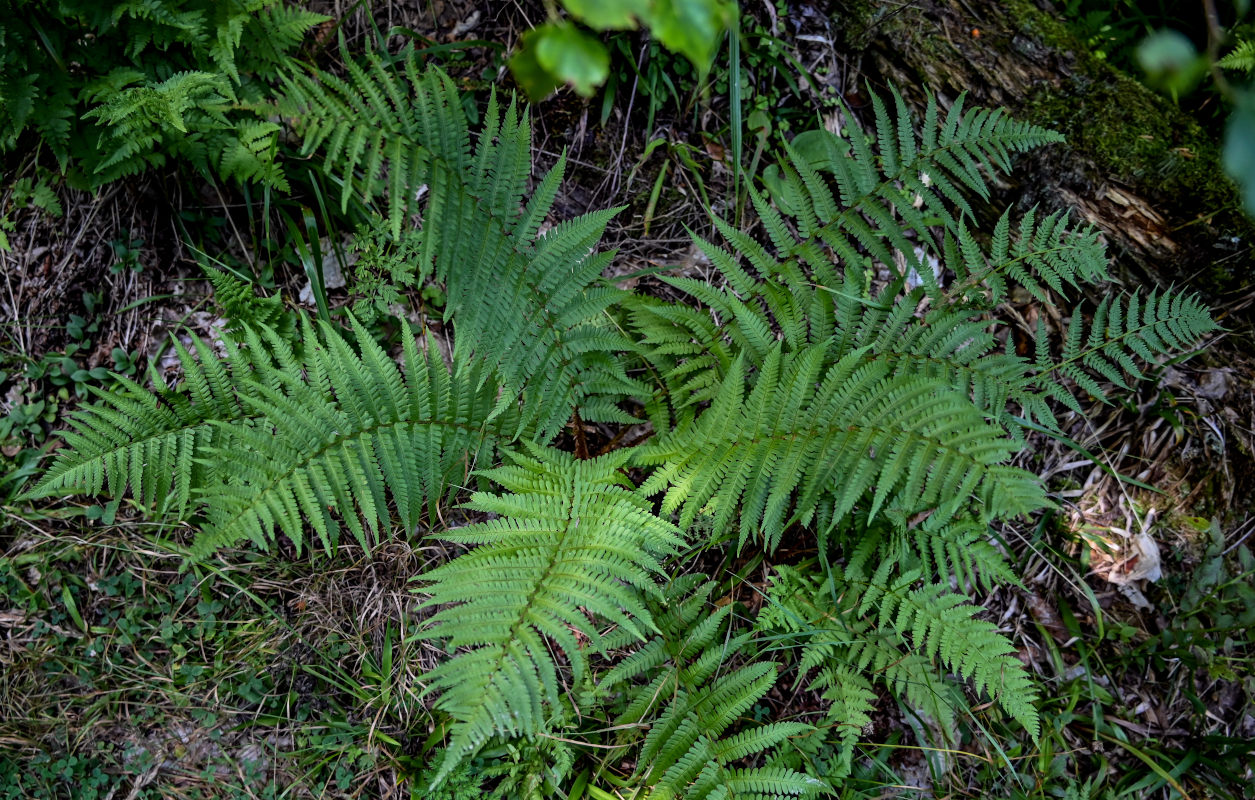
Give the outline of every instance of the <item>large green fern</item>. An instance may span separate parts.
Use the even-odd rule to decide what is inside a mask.
[[[1016,284],[1042,304],[1107,278],[1100,238],[1062,215],[1002,217],[987,240],[973,231],[972,197],[987,198],[989,173],[1010,168],[1013,153],[1058,140],[1056,134],[957,102],[945,114],[933,100],[916,126],[901,98],[872,104],[873,136],[851,125],[844,139],[825,132],[806,156],[791,150],[751,197],[763,237],[714,221],[725,245],[699,240],[719,279],[663,278],[687,300],[681,304],[607,288],[599,278],[614,256],[596,249],[614,210],[547,225],[566,163],[563,158],[532,189],[528,113],[491,98],[476,138],[452,80],[406,56],[348,64],[343,79],[311,70],[287,76],[285,106],[308,154],[342,185],[342,202],[386,200],[384,230],[395,237],[415,219],[405,250],[416,254],[410,285],[433,280],[447,288],[448,363],[403,324],[399,364],[350,316],[347,331],[290,314],[219,271],[208,273],[230,317],[221,361],[207,342],[179,349],[183,383],[150,391],[130,380],[75,415],[63,449],[33,495],[130,493],[143,506],[196,524],[195,559],[246,538],[266,548],[280,531],[300,548],[315,539],[330,551],[344,527],[366,549],[391,530],[439,526],[439,506],[485,480],[505,493],[475,493],[466,508],[475,523],[432,534],[457,555],[420,578],[433,614],[418,639],[442,643],[449,656],[425,676],[426,694],[450,734],[437,782],[490,743],[524,739],[538,760],[552,753],[565,777],[586,742],[615,756],[600,767],[653,798],[784,798],[827,792],[826,779],[785,764],[795,739],[826,735],[839,751],[838,776],[851,770],[860,734],[884,692],[948,746],[970,716],[965,691],[991,696],[1003,714],[1037,736],[1035,691],[1011,644],[959,591],[1017,581],[990,527],[1050,504],[1039,480],[1010,463],[1032,428],[1057,432],[1056,407],[1082,411],[1077,389],[1098,398],[1147,374],[1162,355],[1187,349],[1216,327],[1197,298],[1172,291],[1104,300],[1091,314],[1073,310],[1057,349],[1042,329],[1032,361],[1010,350],[998,310]],[[774,559],[803,550],[816,559],[777,565],[765,608],[753,623],[688,567],[684,540],[716,556],[727,541]],[[654,435],[645,443],[586,460],[552,449],[567,421],[635,422],[623,400],[641,403]],[[785,670],[828,700],[827,734],[797,722],[747,720]],[[239,170],[261,168],[268,129],[256,128],[228,156]],[[181,109],[176,97],[151,96],[152,108]]]
[[[529,200],[523,198],[531,170],[529,120],[513,102],[503,112],[492,97],[474,149],[458,93],[449,78],[437,69],[420,74],[412,56],[394,70],[375,57],[364,66],[350,62],[348,79],[295,73],[288,81],[290,107],[308,153],[321,149],[327,170],[342,182],[344,204],[357,193],[366,202],[386,193],[393,235],[399,234],[404,213],[415,207],[419,187],[426,187],[419,272],[447,284],[447,315],[456,322],[458,351],[497,369],[504,387],[503,406],[523,394],[523,419],[536,423],[544,436],[551,437],[578,411],[585,420],[631,421],[614,403],[623,396],[648,393],[625,374],[619,357],[634,346],[604,315],[607,308],[624,298],[623,292],[594,285],[614,254],[594,252],[613,210],[584,215],[537,234],[554,201],[565,167],[564,158],[542,178]]]
[[[394,515],[410,531],[451,490],[464,485],[481,457],[490,462],[497,443],[511,440],[519,429],[516,412],[493,414],[497,386],[476,365],[464,365],[450,371],[432,350],[419,351],[414,335],[406,328],[403,373],[359,325],[351,342],[325,323],[317,332],[306,322],[298,351],[267,328],[245,328],[237,342],[227,338],[228,357],[220,363],[208,344],[193,339],[198,361],[178,345],[184,371],[184,385],[153,395],[130,381],[72,419],[75,432],[65,434],[68,444],[31,496],[76,492],[122,494],[128,487],[140,502],[173,510],[178,516],[201,515],[201,531],[189,555],[198,559],[246,537],[264,546],[280,529],[300,550],[309,524],[326,549],[336,542],[342,520],[363,546],[390,527]]]
[[[429,691],[442,693],[435,706],[457,720],[440,778],[492,736],[532,735],[543,732],[560,701],[561,683],[549,642],[555,642],[578,684],[587,672],[585,645],[601,650],[599,623],[613,623],[640,639],[655,627],[643,600],[647,594],[661,595],[658,585],[665,573],[658,559],[675,551],[681,542],[677,528],[654,515],[648,503],[618,474],[628,455],[624,451],[590,461],[578,461],[566,453],[532,447],[533,456],[508,455],[508,465],[483,473],[511,493],[505,496],[477,493],[466,507],[501,518],[438,534],[445,542],[479,545],[424,576],[432,594],[426,605],[445,606],[430,621],[423,638],[445,639],[447,646],[472,648],[448,659],[425,676]]]
[[[855,350],[831,366],[825,365],[825,348],[817,346],[785,355],[778,346],[769,352],[747,395],[744,359],[733,363],[714,403],[692,423],[645,447],[638,461],[658,467],[642,488],[650,493],[666,488],[663,511],[681,510],[681,524],[687,527],[704,508],[714,513],[717,531],[739,520],[739,544],[761,537],[771,549],[778,544],[785,526],[793,520],[810,524],[817,512],[830,523],[843,519],[868,492],[869,515],[894,498],[909,514],[934,508],[941,519],[952,517],[973,501],[1006,516],[1029,512],[1045,505],[1045,498],[1031,474],[1001,464],[1017,449],[969,400],[942,381],[893,372],[883,360],[865,361],[862,350]]]

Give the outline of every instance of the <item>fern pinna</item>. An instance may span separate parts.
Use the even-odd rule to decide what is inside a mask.
[[[975,716],[1001,713],[1035,737],[1039,726],[1032,681],[1008,641],[960,591],[1018,582],[991,525],[1050,505],[1039,479],[1010,463],[1033,429],[1058,433],[1057,411],[1147,375],[1160,355],[1189,348],[1216,327],[1198,298],[1172,291],[1105,299],[1090,315],[1077,309],[1056,343],[1041,329],[1032,360],[1009,350],[997,310],[1015,283],[1041,304],[1108,277],[1100,237],[1061,214],[1003,215],[987,240],[973,230],[972,198],[988,199],[987,176],[1010,168],[1012,154],[1059,140],[1054,133],[957,102],[946,112],[932,99],[918,127],[901,97],[873,103],[869,132],[817,133],[748,189],[763,236],[714,220],[722,244],[698,238],[718,280],[662,276],[684,303],[607,288],[600,275],[614,256],[597,248],[613,210],[550,222],[565,160],[532,184],[527,110],[490,99],[476,139],[453,81],[437,70],[421,71],[413,54],[348,64],[345,78],[310,71],[287,75],[285,107],[305,147],[343,186],[342,202],[387,200],[374,235],[402,233],[416,257],[412,282],[443,285],[449,362],[402,323],[399,365],[352,316],[344,328],[292,316],[217,271],[209,274],[234,322],[223,336],[221,361],[207,342],[179,348],[183,383],[151,391],[127,380],[75,416],[64,447],[33,494],[131,494],[141,506],[197,524],[194,559],[246,539],[265,549],[277,535],[333,553],[345,530],[365,549],[392,532],[429,534],[453,556],[417,579],[430,617],[417,639],[444,647],[448,657],[425,676],[426,696],[448,735],[436,783],[497,742],[520,746],[540,761],[538,782],[559,780],[584,758],[625,797],[782,798],[830,793],[856,765],[858,740],[884,694],[950,748]],[[554,449],[567,422],[636,423],[635,411],[648,420],[647,441],[584,460]],[[697,554],[716,563],[740,553],[774,562],[761,611],[749,615],[729,582],[690,575]],[[753,719],[782,675],[819,693],[827,704],[824,725]],[[440,507],[491,481],[503,491],[471,494],[466,527],[442,529]],[[797,754],[815,751],[817,738],[838,749],[837,772],[822,774]],[[975,712],[969,694],[990,695],[996,705]]]

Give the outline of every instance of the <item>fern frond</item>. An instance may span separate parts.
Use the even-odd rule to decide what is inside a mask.
[[[269,297],[258,297],[252,284],[243,281],[226,272],[210,266],[206,259],[201,259],[201,266],[214,289],[214,299],[228,321],[228,329],[233,336],[242,336],[246,327],[273,329],[281,340],[290,341],[296,337],[296,317],[285,310],[281,296],[277,293]]]
[[[247,121],[236,124],[233,136],[227,138],[218,163],[218,174],[242,183],[256,182],[283,192],[288,192],[290,187],[276,156],[280,126],[267,121]]]
[[[1084,391],[1103,402],[1107,402],[1107,394],[1100,382],[1101,378],[1123,388],[1128,387],[1125,375],[1140,380],[1144,378],[1139,362],[1153,364],[1159,356],[1193,347],[1204,335],[1220,329],[1197,295],[1155,290],[1145,299],[1138,295],[1104,298],[1095,310],[1087,336],[1082,314],[1078,308],[1070,320],[1059,359],[1051,363],[1046,356],[1039,357],[1040,372],[1036,379],[1038,386],[1047,388],[1055,373],[1072,380]],[[1039,352],[1045,351],[1039,334]]]
[[[965,95],[960,95],[943,118],[935,96],[929,98],[922,127],[917,131],[904,100],[894,91],[895,114],[891,115],[879,97],[873,100],[877,134],[874,138],[853,125],[847,127],[848,144],[825,132],[816,135],[833,138],[832,150],[848,149],[848,157],[827,159],[818,168],[787,148],[789,158],[778,166],[777,202],[797,221],[799,238],[795,240],[782,219],[756,192],[751,192],[752,201],[782,260],[807,265],[824,284],[830,275],[828,248],[841,261],[851,265],[860,261],[860,247],[884,265],[894,265],[894,251],[905,255],[908,267],[923,270],[914,249],[921,239],[908,238],[908,231],[924,237],[933,218],[952,230],[958,229],[951,205],[970,218],[972,211],[962,192],[968,190],[988,200],[988,190],[983,172],[1009,171],[1011,154],[1064,140],[1058,133],[1008,118],[1002,110],[964,109]],[[835,182],[836,193],[827,188],[823,173]]]
[[[164,385],[153,393],[126,376],[114,375],[117,388],[111,392],[89,386],[98,400],[76,412],[68,420],[71,430],[60,433],[66,445],[57,451],[56,460],[28,496],[32,498],[76,494],[121,496],[129,489],[138,503],[157,512],[169,511],[181,519],[198,490],[206,484],[210,469],[203,461],[222,437],[220,423],[244,421],[253,413],[244,399],[259,392],[259,385],[252,377],[256,370],[268,368],[263,356],[228,344],[227,357],[222,359],[203,341],[193,336],[191,352],[175,338],[173,342],[184,377],[178,390]]]
[[[613,406],[621,396],[648,394],[648,390],[627,377],[618,354],[633,350],[632,342],[610,325],[604,311],[625,293],[593,285],[614,254],[593,252],[614,210],[593,213],[556,225],[542,236],[536,234],[552,204],[566,165],[563,158],[541,181],[535,194],[525,204],[523,196],[531,171],[529,119],[514,102],[502,110],[491,97],[477,145],[473,150],[460,96],[452,81],[438,69],[419,74],[414,58],[406,58],[403,73],[389,69],[376,57],[364,66],[350,63],[347,80],[324,74],[290,76],[288,105],[296,109],[296,125],[304,134],[306,153],[321,147],[327,166],[343,181],[343,203],[357,193],[365,202],[386,193],[394,236],[399,234],[402,214],[411,210],[419,184],[427,185],[420,270],[448,283],[447,315],[456,322],[458,351],[492,366],[503,379],[502,409],[523,395],[523,421],[538,428],[542,439],[552,438],[577,409],[586,420],[628,422],[633,420]]]
[[[861,673],[841,664],[835,664],[822,669],[808,688],[812,691],[822,690],[823,698],[830,704],[825,719],[825,725],[830,727],[839,742],[837,777],[848,776],[852,768],[854,747],[863,731],[871,723],[876,695],[869,680]]]
[[[563,655],[578,684],[587,668],[581,637],[600,650],[601,637],[595,620],[612,622],[641,639],[656,626],[643,602],[645,595],[662,596],[656,578],[663,573],[658,560],[682,544],[676,528],[653,515],[649,502],[626,487],[618,472],[629,456],[623,451],[590,461],[579,461],[567,454],[531,445],[532,456],[508,455],[508,465],[482,473],[512,494],[477,493],[466,507],[502,517],[440,534],[441,540],[478,546],[424,576],[432,596],[424,605],[445,607],[430,619],[422,638],[445,640],[449,648],[472,647],[444,662],[427,674],[428,691],[440,693],[435,707],[455,719],[452,738],[437,780],[494,736],[530,736],[545,730],[546,710],[559,704],[560,676],[549,643]]]
[[[1222,68],[1242,70],[1249,75],[1255,72],[1255,39],[1240,41],[1237,46],[1223,57],[1217,60],[1216,65]]]
[[[195,119],[198,132],[214,127],[227,128],[232,127],[222,112],[235,98],[229,83],[220,75],[197,71],[178,72],[163,81],[102,93],[102,104],[82,115],[86,119],[95,119],[104,129],[100,138],[100,147],[110,154],[98,162],[95,171],[100,181],[107,181],[142,171],[149,166],[163,164],[165,156],[156,146],[171,131],[187,136],[190,119]]]
[[[439,501],[518,427],[511,414],[500,415],[495,424],[489,422],[496,395],[495,386],[479,369],[457,364],[451,373],[437,356],[419,352],[408,326],[403,330],[404,374],[355,319],[352,342],[325,323],[304,333],[305,367],[272,372],[269,383],[243,401],[255,418],[249,425],[218,426],[223,434],[210,454],[218,465],[218,481],[200,494],[207,520],[191,551],[192,558],[203,558],[216,549],[248,537],[263,548],[279,529],[301,549],[306,525],[312,527],[325,549],[337,542],[341,519],[364,548],[391,523],[390,503],[410,531],[420,523],[424,510],[434,519]],[[251,338],[250,349],[286,348],[276,335]]]
[[[991,251],[985,254],[965,224],[960,224],[956,242],[947,242],[945,264],[955,271],[957,284],[945,293],[950,300],[970,300],[974,289],[987,286],[994,304],[1007,296],[1006,276],[1013,279],[1039,301],[1049,302],[1046,287],[1063,295],[1066,285],[1076,289],[1083,283],[1094,284],[1108,279],[1107,256],[1097,230],[1092,227],[1077,230],[1069,227],[1066,212],[1053,214],[1038,222],[1034,208],[1021,219],[1017,236],[1012,239],[1009,212],[1003,214],[994,228]]]
[[[909,632],[916,648],[928,659],[937,658],[948,667],[971,681],[977,690],[992,695],[1005,711],[1036,739],[1040,732],[1040,723],[1035,705],[1036,693],[1031,677],[1015,654],[1015,648],[998,630],[994,623],[974,618],[983,609],[967,603],[967,598],[953,593],[944,585],[926,585],[908,593],[886,592],[878,604],[881,627],[891,624],[901,634]]]
[[[638,779],[651,787],[650,798],[690,798],[694,800],[805,797],[829,790],[827,783],[793,770],[769,767],[736,769],[730,766],[739,760],[775,747],[788,738],[811,731],[811,726],[798,723],[777,723],[749,727],[726,738],[722,736],[752,705],[763,697],[776,681],[776,664],[757,662],[722,675],[711,685],[693,685],[682,678],[668,705],[652,723],[642,744],[639,758]]]
[[[950,518],[976,497],[994,514],[1023,514],[1046,503],[1030,474],[998,465],[1018,449],[961,396],[938,380],[893,373],[882,361],[865,362],[858,350],[825,369],[823,347],[813,347],[787,356],[776,346],[766,360],[747,396],[744,357],[733,365],[714,404],[692,424],[642,448],[638,463],[658,467],[641,489],[649,494],[665,490],[663,512],[680,511],[681,526],[687,527],[709,505],[719,531],[740,515],[740,545],[760,535],[773,549],[790,520],[810,521],[821,502],[833,519],[845,516],[869,491],[868,512],[872,515],[892,497],[901,496],[915,511],[936,506],[939,520]]]
[[[434,194],[461,182],[471,160],[470,133],[456,87],[444,73],[434,69],[420,74],[413,58],[404,59],[403,71],[392,70],[377,56],[370,56],[364,65],[346,58],[347,78],[341,78],[322,71],[292,72],[283,77],[286,94],[279,104],[303,140],[302,154],[308,155],[321,148],[326,172],[340,182],[343,209],[356,194],[365,204],[382,195],[387,197],[389,221],[395,238],[400,235],[402,216],[415,207],[417,188],[426,183]],[[447,231],[446,218],[428,215],[428,230]]]

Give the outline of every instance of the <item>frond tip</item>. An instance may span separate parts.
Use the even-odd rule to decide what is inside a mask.
[[[437,781],[493,736],[531,736],[545,730],[550,714],[560,703],[560,671],[550,644],[564,657],[577,684],[588,669],[584,641],[597,651],[601,646],[600,623],[611,623],[641,639],[656,626],[643,600],[648,596],[661,596],[659,577],[665,574],[658,560],[675,551],[682,542],[677,527],[653,515],[650,502],[629,488],[619,472],[628,457],[624,451],[583,462],[566,453],[532,445],[531,456],[507,453],[507,465],[481,473],[511,493],[502,495],[476,492],[467,508],[501,517],[437,535],[443,541],[475,548],[423,576],[432,597],[424,605],[444,607],[431,620],[422,638],[444,640],[448,648],[469,647],[426,674],[427,691],[441,694],[435,706],[455,719],[452,738]]]

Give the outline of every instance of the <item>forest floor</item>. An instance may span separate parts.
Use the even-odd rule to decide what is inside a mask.
[[[214,563],[188,567],[128,505],[18,503],[14,498],[60,441],[53,435],[107,369],[142,378],[146,363],[169,375],[179,368],[170,337],[211,336],[222,325],[194,251],[215,249],[254,271],[262,285],[298,306],[307,281],[297,256],[258,224],[253,202],[233,190],[156,171],[91,194],[62,190],[63,217],[19,212],[10,252],[0,252],[0,406],[13,422],[0,462],[0,782],[14,768],[39,777],[51,797],[144,798],[423,797],[415,777],[441,731],[426,728],[417,678],[439,655],[405,643],[420,600],[409,581],[432,557],[422,544],[395,540],[368,554],[343,544],[331,568],[315,557],[233,551]],[[1164,366],[1157,379],[1070,419],[1065,429],[1091,458],[1044,438],[1032,438],[1020,462],[1047,480],[1061,510],[1001,532],[1025,585],[976,597],[1058,699],[1041,748],[1013,756],[1026,774],[1049,771],[1056,754],[1083,754],[1098,778],[1125,775],[1123,796],[1252,796],[1248,787],[1198,779],[1201,771],[1248,780],[1255,757],[1255,625],[1255,557],[1255,286],[1209,297],[1225,330],[1190,358]],[[571,167],[555,209],[560,218],[623,204],[603,243],[619,252],[606,275],[655,294],[668,291],[648,270],[711,277],[688,232],[711,237],[710,214],[737,215],[726,101],[655,69],[624,70],[605,106],[564,93],[533,108],[537,175],[566,151]],[[756,57],[754,98],[778,134],[838,122],[837,104],[882,81],[841,50],[831,8],[803,1],[781,18],[772,4],[750,9],[761,34],[789,44]],[[990,740],[938,773],[923,751],[899,744],[909,724],[888,705],[866,736],[869,752],[881,744],[888,776],[879,796],[988,796],[1002,763]],[[383,31],[402,26],[437,42],[467,39],[512,43],[540,12],[502,3],[494,18],[473,2],[379,5],[375,17]],[[458,50],[445,67],[479,89],[504,76],[498,50]],[[373,35],[360,10],[343,14],[350,50]],[[1026,299],[1002,309],[1010,317],[1033,321],[1045,312]],[[750,136],[743,161],[760,170],[763,147]],[[776,705],[814,703],[808,692],[770,696]],[[606,445],[614,433],[590,426],[590,447]],[[333,306],[351,303],[349,289],[330,285]],[[644,66],[648,47],[638,36],[631,53]]]

